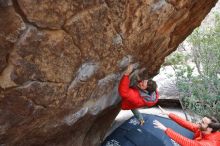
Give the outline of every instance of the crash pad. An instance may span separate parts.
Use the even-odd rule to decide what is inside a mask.
[[[179,146],[176,142],[171,139],[161,130],[157,128],[154,128],[153,121],[156,120],[160,121],[162,123],[167,127],[171,128],[175,131],[181,134],[186,137],[190,138],[191,140],[193,137],[193,133],[190,131],[182,127],[170,119],[168,118],[155,115],[147,114],[143,114],[144,119],[146,123],[142,126],[140,125],[138,120],[134,117],[132,117],[126,121],[112,132],[104,141],[101,145],[104,146]]]

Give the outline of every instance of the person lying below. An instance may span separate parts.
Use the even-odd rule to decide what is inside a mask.
[[[181,126],[193,132],[194,134],[194,138],[193,140],[186,137],[163,125],[163,124],[156,120],[153,121],[155,128],[158,128],[164,131],[166,135],[167,135],[172,139],[182,146],[220,146],[220,131],[219,133],[220,128],[220,124],[218,120],[216,118],[207,116],[203,117],[200,123],[199,124],[195,124],[185,120],[172,113],[170,113],[160,107],[159,108],[161,109],[162,113],[168,115],[169,117],[170,118]]]

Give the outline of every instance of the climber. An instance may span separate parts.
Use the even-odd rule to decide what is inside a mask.
[[[119,85],[119,94],[121,97],[122,101],[121,105],[121,109],[126,110],[132,110],[132,111],[135,116],[140,122],[141,126],[142,125],[144,124],[144,120],[142,115],[137,109],[137,108],[144,107],[151,107],[155,105],[158,101],[159,96],[158,92],[156,88],[157,88],[156,82],[150,79],[148,81],[144,75],[144,71],[142,69],[142,72],[130,77],[137,80],[137,83],[133,83],[133,84],[130,88],[130,80],[129,76],[132,72],[133,70],[133,66],[131,65],[129,65],[122,78]]]
[[[155,126],[155,128],[158,128],[164,131],[165,131],[166,135],[167,135],[172,139],[182,146],[220,146],[220,131],[219,133],[220,128],[220,124],[218,120],[216,118],[207,116],[203,117],[200,123],[199,124],[195,124],[187,121],[177,116],[176,115],[165,110],[160,107],[159,108],[161,109],[162,113],[168,115],[169,117],[180,125],[193,132],[194,134],[194,138],[193,140],[185,137],[182,135],[176,132],[171,129],[166,127],[158,121],[156,120],[152,121]]]

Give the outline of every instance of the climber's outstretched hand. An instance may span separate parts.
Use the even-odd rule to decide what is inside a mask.
[[[162,108],[163,107],[158,106],[162,113],[162,114],[169,115],[169,112]]]
[[[154,120],[153,123],[155,128],[156,128],[160,129],[164,131],[168,128],[163,125],[163,124],[156,120]]]
[[[124,75],[130,75],[130,74],[133,70],[133,65],[131,64],[129,64],[126,71],[125,71]]]

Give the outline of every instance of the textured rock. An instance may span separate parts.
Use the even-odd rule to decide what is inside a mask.
[[[99,145],[112,121],[117,114],[119,110],[118,104],[120,99],[117,92],[117,86],[123,71],[130,62],[135,63],[137,67],[147,67],[149,77],[156,75],[165,57],[175,50],[180,43],[197,27],[215,4],[218,0],[197,0],[193,1],[189,0],[102,0],[57,0],[53,1],[49,0],[40,1],[20,0],[0,0],[0,144],[5,145],[72,145],[76,146],[93,145]]]
[[[43,30],[41,31],[31,26],[26,29],[19,41],[15,44],[14,49],[13,55],[17,57],[12,58],[13,65],[15,66],[14,72],[12,74],[12,80],[16,82],[17,84],[21,84],[27,81],[32,80],[36,80],[52,82],[66,83],[70,82],[73,77],[74,73],[76,69],[80,64],[80,52],[78,48],[74,46],[72,39],[68,34],[61,30],[53,31],[49,31]]]
[[[15,12],[14,8],[10,6],[6,7],[3,7],[3,5],[0,9],[0,50],[1,48],[0,55],[0,73],[2,72],[7,65],[7,60],[9,53],[12,49],[13,45],[17,40],[22,31],[23,30],[25,29],[25,25],[22,20],[20,16],[17,14]]]

